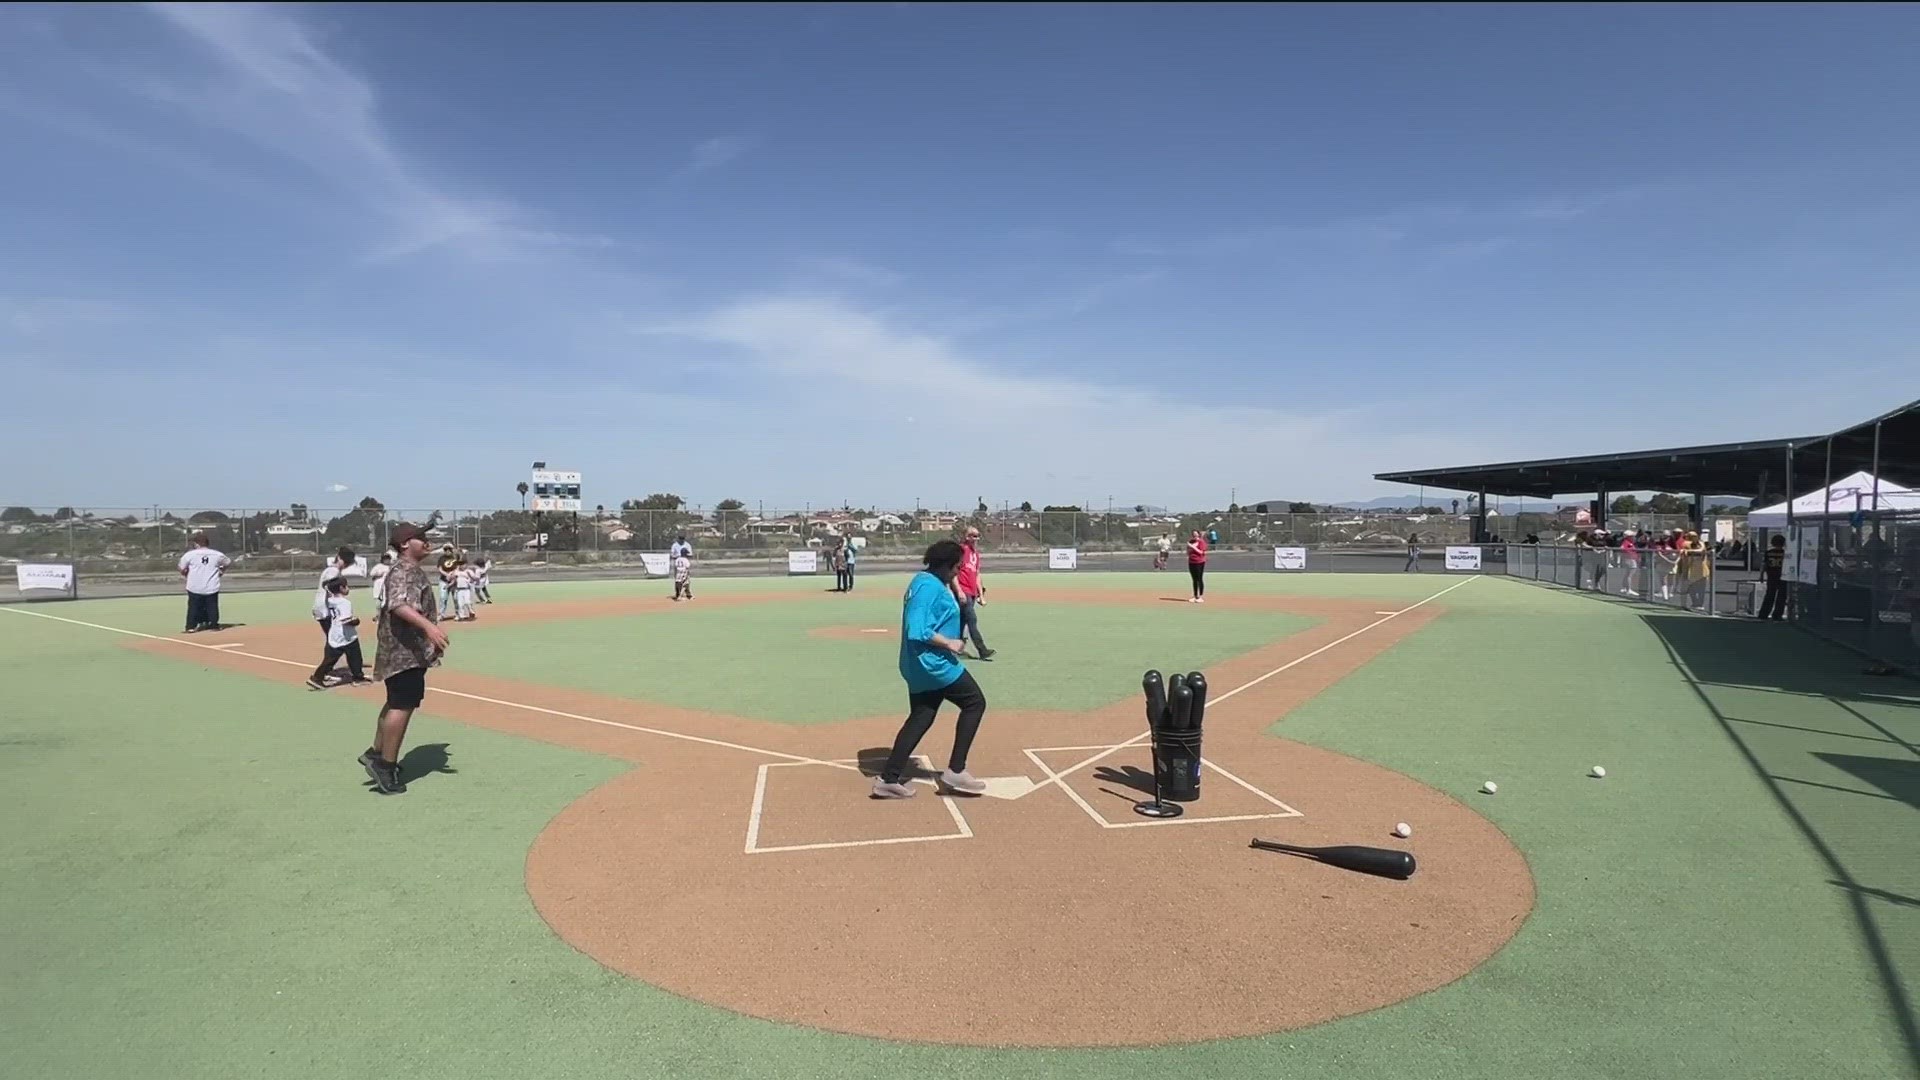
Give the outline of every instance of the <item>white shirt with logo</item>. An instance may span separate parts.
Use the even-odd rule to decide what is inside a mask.
[[[180,558],[179,569],[186,571],[186,592],[201,595],[214,595],[220,592],[224,570],[230,566],[230,560],[223,553],[209,547],[190,549]]]
[[[326,602],[326,610],[331,619],[328,627],[327,638],[328,645],[333,648],[343,648],[358,639],[357,626],[348,625],[347,621],[353,617],[351,600],[345,596],[329,596]]]

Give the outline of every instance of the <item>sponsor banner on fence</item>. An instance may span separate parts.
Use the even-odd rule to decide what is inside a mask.
[[[352,577],[366,577],[370,568],[366,556],[356,556],[352,565],[343,568],[342,575]]]
[[[1819,557],[1821,526],[1802,526],[1796,525],[1793,530],[1794,536],[1791,546],[1791,577],[1795,582],[1811,585],[1818,584]]]
[[[1482,549],[1477,546],[1448,546],[1445,550],[1445,569],[1453,570],[1478,571],[1482,569]]]
[[[1048,554],[1048,569],[1053,570],[1077,570],[1077,549],[1071,548],[1050,548]]]
[[[813,574],[817,572],[818,566],[818,552],[812,550],[788,551],[788,573],[793,574]]]
[[[1275,570],[1302,571],[1306,569],[1307,561],[1307,549],[1303,547],[1285,547],[1275,546],[1274,551],[1274,566]]]
[[[651,577],[664,577],[669,575],[671,569],[669,555],[665,553],[650,552],[641,554],[641,558],[646,574]]]
[[[33,590],[53,590],[70,593],[74,591],[74,567],[69,564],[19,564],[16,568],[18,589],[22,591]]]

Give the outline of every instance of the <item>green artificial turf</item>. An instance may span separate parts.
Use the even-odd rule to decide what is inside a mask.
[[[660,703],[787,723],[816,723],[895,713],[904,709],[905,689],[898,673],[900,590],[891,588],[752,606],[700,606],[700,601],[646,614],[486,627],[483,622],[462,628],[456,662],[461,668]],[[1206,667],[1299,632],[1319,620],[1300,616],[1196,608],[1186,604],[1095,606],[1028,601],[1012,589],[980,609],[981,629],[996,654],[991,661],[967,660],[997,709],[1089,710],[1137,695],[1140,677],[1150,667],[1171,672]],[[854,634],[851,638],[821,637],[810,632],[827,627]],[[860,629],[883,629],[886,634],[858,635]]]
[[[1528,855],[1540,891],[1538,909],[1506,950],[1454,985],[1384,1010],[1278,1036],[1142,1051],[991,1051],[894,1045],[774,1025],[693,1004],[606,971],[560,942],[537,917],[523,889],[524,854],[547,819],[628,765],[422,716],[410,739],[420,765],[447,762],[396,799],[367,794],[352,758],[366,743],[371,720],[359,702],[126,649],[114,635],[0,610],[0,868],[0,1029],[8,1078],[474,1076],[637,1077],[1300,1077],[1314,1080],[1915,1076],[1915,1051],[1898,1019],[1920,961],[1920,862],[1913,834],[1920,713],[1912,684],[1858,676],[1859,662],[1789,629],[1659,614],[1500,580],[1478,580],[1445,598],[1448,614],[1284,719],[1277,730],[1403,771],[1467,801],[1502,827]],[[1438,578],[1221,576],[1214,588],[1412,600],[1453,582]],[[46,604],[45,613],[156,633],[175,629],[177,601]],[[229,618],[300,619],[298,593],[229,598]],[[1041,622],[1026,642],[1009,580],[992,618],[1027,650],[1054,646]],[[1158,656],[1165,627],[1147,623],[1142,650]],[[1115,947],[1145,947],[1137,928],[1115,927]],[[1502,783],[1497,797],[1472,794],[1489,777]],[[465,635],[474,653],[499,629]],[[1105,587],[1155,588],[1118,574]],[[574,587],[524,587],[541,600]],[[982,956],[982,971],[1019,958]]]

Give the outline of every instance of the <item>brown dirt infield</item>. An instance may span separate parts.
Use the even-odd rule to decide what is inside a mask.
[[[1453,798],[1378,766],[1263,734],[1267,726],[1440,614],[1432,604],[1393,619],[1209,708],[1205,756],[1305,816],[1215,823],[1198,818],[1272,812],[1274,807],[1213,771],[1183,820],[1150,824],[1130,811],[1150,756],[1144,744],[1121,750],[1063,781],[1117,829],[1104,827],[1055,784],[1016,800],[952,799],[971,838],[895,840],[960,834],[964,827],[930,788],[904,803],[867,800],[868,780],[851,769],[789,761],[775,755],[871,761],[898,728],[896,715],[797,728],[441,669],[431,676],[429,699],[430,714],[645,763],[564,809],[531,846],[527,888],[539,913],[563,939],[607,966],[693,1000],[771,1020],[877,1038],[964,1045],[1069,1047],[1153,1045],[1272,1033],[1381,1007],[1452,982],[1492,955],[1517,932],[1534,903],[1533,883],[1520,852],[1489,822]],[[1023,749],[1114,745],[1142,733],[1144,717],[1134,699],[1086,714],[989,711],[970,764],[977,775],[1044,777]],[[1320,625],[1207,670],[1214,698],[1378,620],[1375,602],[1223,596],[1202,607],[1280,610],[1324,617]],[[1421,870],[1405,883],[1373,878],[1246,847],[1251,835],[1305,844],[1369,844],[1413,850]],[[665,597],[482,609],[487,623],[670,609]],[[298,625],[246,629],[247,654],[299,659],[314,651],[316,632]],[[229,652],[193,652],[205,664],[300,682],[302,671]],[[1158,604],[1159,599],[1077,590],[1019,591],[1020,602]],[[861,846],[744,852],[758,788],[760,849],[868,842]],[[950,711],[919,750],[938,764],[951,734]],[[1063,769],[1097,751],[1041,753],[1048,768]],[[620,724],[738,745],[672,740]],[[1387,835],[1400,819],[1416,826],[1410,841]],[[992,663],[974,668],[991,697]],[[345,692],[378,703],[378,688]],[[1181,1009],[1143,1005],[1172,996]],[[178,646],[138,645],[179,657]]]

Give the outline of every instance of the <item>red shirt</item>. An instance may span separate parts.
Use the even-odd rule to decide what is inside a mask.
[[[1207,561],[1207,541],[1203,537],[1197,540],[1189,542],[1188,553],[1188,562],[1192,565],[1204,565]]]
[[[971,598],[981,596],[980,577],[980,555],[977,547],[963,546],[963,555],[957,574],[956,580],[964,596]]]

